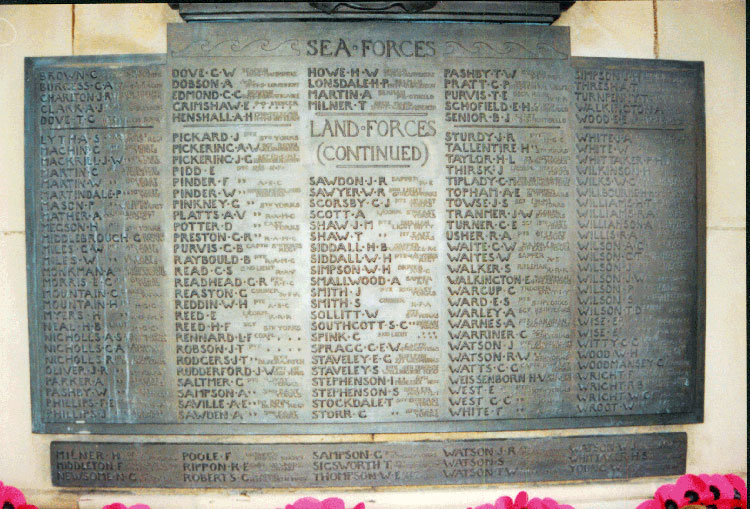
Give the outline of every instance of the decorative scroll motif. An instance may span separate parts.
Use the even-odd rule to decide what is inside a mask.
[[[349,9],[362,12],[374,12],[379,13],[394,10],[398,12],[415,13],[431,9],[438,3],[435,1],[408,1],[404,2],[398,1],[392,1],[390,2],[310,2],[311,6],[329,14],[333,14],[340,9]]]
[[[511,41],[502,42],[500,48],[483,41],[477,41],[471,44],[465,44],[455,41],[446,41],[443,56],[448,57],[473,58],[499,58],[538,59],[566,59],[568,55],[559,51],[550,45],[542,43],[538,43],[533,51],[517,42]]]
[[[174,57],[235,57],[239,56],[250,57],[289,57],[300,56],[299,40],[289,39],[277,44],[273,43],[267,39],[258,39],[250,41],[243,41],[239,39],[227,39],[217,43],[205,40],[195,40],[180,50],[174,50],[169,53]]]

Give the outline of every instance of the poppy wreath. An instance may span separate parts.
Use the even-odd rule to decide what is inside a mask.
[[[26,504],[26,499],[22,492],[16,488],[11,486],[7,486],[0,482],[0,509],[37,509],[36,506]]]
[[[725,475],[711,475],[705,474],[697,475],[688,474],[680,477],[675,484],[662,485],[656,492],[653,499],[641,503],[637,509],[747,509],[747,490],[745,482],[739,477],[731,474]]]
[[[548,498],[541,499],[536,497],[531,499],[528,498],[528,494],[524,491],[520,491],[517,495],[514,500],[507,496],[503,496],[497,499],[494,504],[484,504],[473,509],[573,509],[571,506],[558,504],[554,499]]]

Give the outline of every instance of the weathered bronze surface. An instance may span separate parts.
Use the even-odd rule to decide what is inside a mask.
[[[703,270],[703,81],[700,63],[570,58],[567,28],[505,25],[346,23],[220,24],[170,25],[168,58],[32,59],[27,67],[27,156],[29,284],[34,430],[40,432],[143,433],[335,433],[521,429],[691,422],[702,420]]]
[[[204,488],[246,488],[352,487],[485,484],[495,483],[603,479],[628,479],[651,476],[678,475],[685,472],[686,433],[662,433],[655,434],[611,435],[517,439],[366,443],[265,444],[117,443],[55,442],[51,444],[52,484],[62,487]]]
[[[60,425],[59,431],[80,422],[124,422],[144,418],[143,412],[163,412],[174,404],[167,401],[176,390],[164,385],[164,375],[172,361],[167,357],[173,334],[165,317],[172,278],[166,274],[168,232],[164,230],[169,204],[164,147],[166,132],[163,92],[164,55],[35,58],[26,60],[26,175],[27,255],[32,399],[34,430],[43,432],[51,422]]]

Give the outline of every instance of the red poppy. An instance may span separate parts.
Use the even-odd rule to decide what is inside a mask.
[[[554,499],[548,498],[541,499],[537,498],[533,498],[529,500],[527,493],[523,491],[519,492],[514,500],[507,496],[503,496],[497,499],[494,504],[484,504],[473,509],[573,509],[571,506],[558,504]]]
[[[696,476],[691,474],[687,474],[680,477],[674,485],[670,484],[664,485],[657,489],[656,493],[654,498],[661,502],[663,509],[676,509],[684,507],[688,505],[700,503],[701,498],[705,498],[708,491],[708,487],[703,480]]]
[[[128,507],[123,504],[118,502],[118,503],[109,504],[109,505],[103,507],[102,509],[149,509],[151,508],[147,505],[143,504],[136,504],[132,506]]]
[[[745,482],[736,475],[711,475],[703,474],[699,476],[688,474],[680,477],[675,484],[667,484],[658,488],[653,499],[641,503],[637,509],[679,509],[689,506],[694,507],[698,506],[710,509],[747,509],[747,492]]]
[[[636,509],[663,509],[661,503],[655,499],[653,499],[645,501],[638,505]]]
[[[339,498],[328,498],[321,501],[312,497],[306,497],[299,499],[292,504],[286,505],[286,509],[345,509],[345,505],[343,500]],[[365,503],[359,503],[352,509],[365,509]]]
[[[717,509],[720,507],[723,509],[731,509],[735,506],[733,504],[734,494],[734,487],[724,475],[712,475],[702,474],[698,477],[706,484],[706,492],[701,494],[700,503],[707,506],[712,504],[717,505]]]
[[[733,499],[739,500],[746,505],[747,503],[747,488],[745,483],[743,479],[736,475],[732,474],[728,474],[724,476],[733,487],[734,491]]]
[[[5,509],[37,509],[36,506],[26,504],[25,497],[21,491],[14,487],[4,485],[0,481],[0,508]]]

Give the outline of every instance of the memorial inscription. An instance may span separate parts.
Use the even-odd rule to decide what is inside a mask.
[[[68,487],[198,488],[240,488],[355,487],[482,484],[557,480],[620,479],[685,473],[686,435],[682,433],[480,440],[370,443],[266,444],[114,443],[56,442],[51,443],[52,482],[55,486]]]
[[[674,341],[678,338],[702,337],[703,290],[704,243],[702,234],[703,188],[703,122],[702,65],[696,63],[573,58],[576,77],[574,97],[575,105],[577,296],[571,315],[576,324],[577,354],[587,368],[590,377],[579,384],[579,392],[598,395],[588,400],[594,405],[615,406],[624,398],[623,387],[632,387],[625,408],[647,413],[688,411],[702,408],[702,362],[694,363],[701,341]],[[667,401],[658,394],[671,394]]]
[[[166,219],[167,183],[163,177],[164,117],[162,95],[164,57],[137,56],[133,57],[87,57],[27,59],[26,164],[29,275],[32,387],[35,427],[41,422],[125,422],[167,415],[174,392],[164,375],[172,335],[163,319],[167,296]]]
[[[570,58],[567,29],[556,27],[438,24],[219,24],[169,25],[167,59],[32,59],[27,69],[27,159],[34,422],[35,431],[238,433],[477,430],[684,422],[702,419],[702,67],[689,63]],[[97,90],[106,85],[115,99],[85,98],[78,106],[61,105],[74,90]],[[101,109],[78,121],[69,108]]]

